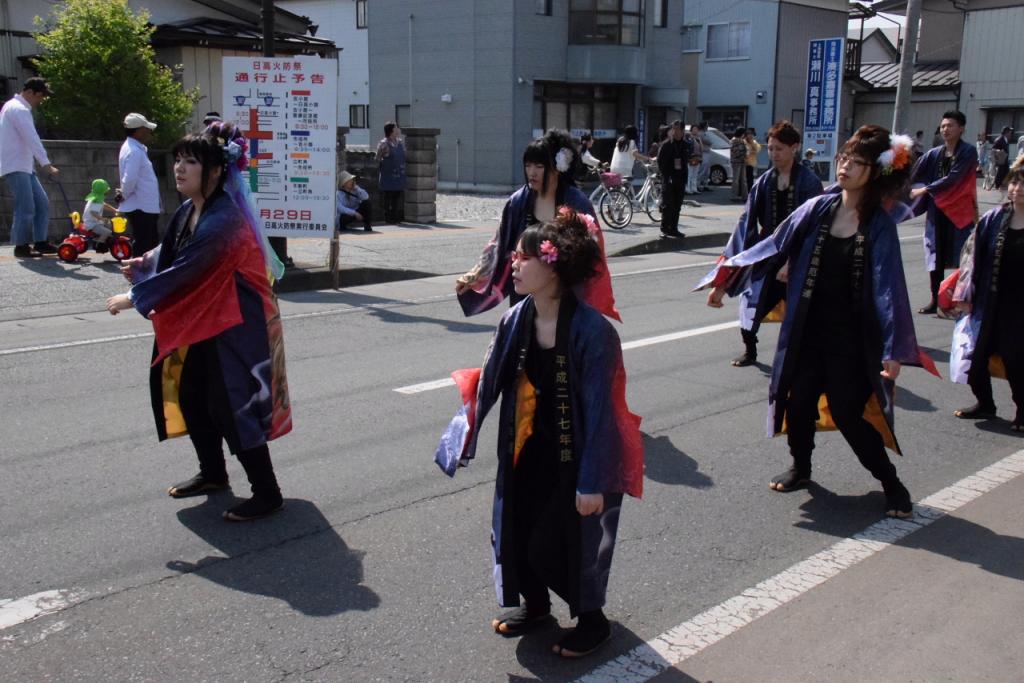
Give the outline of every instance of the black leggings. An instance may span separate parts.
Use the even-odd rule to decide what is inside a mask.
[[[988,354],[982,357],[973,359],[968,374],[968,383],[978,402],[984,405],[994,405],[991,377],[988,367]],[[1003,361],[1006,372],[1007,379],[1010,385],[1012,398],[1016,408],[1016,418],[1024,418],[1024,364],[1008,356],[1003,356]]]
[[[211,339],[191,345],[188,349],[180,381],[179,404],[200,465],[200,472],[207,480],[220,483],[228,480],[223,450],[223,442],[227,442],[230,450],[238,457],[246,472],[254,495],[272,498],[279,497],[280,493],[266,443],[249,449],[241,449],[217,355],[216,341]]]
[[[861,463],[879,482],[896,481],[896,470],[887,456],[882,438],[876,429],[863,418],[864,408],[873,391],[860,358],[831,355],[809,349],[801,355],[790,392],[786,409],[789,447],[796,467],[806,476],[810,474],[812,452],[814,448],[815,422],[818,418],[818,399],[823,392],[827,397],[833,420]]]

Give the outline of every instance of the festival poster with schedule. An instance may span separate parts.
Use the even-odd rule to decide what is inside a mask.
[[[287,56],[283,57],[224,57],[222,62],[223,84],[223,117],[239,126],[249,143],[248,179],[262,227],[267,235],[286,237],[331,237],[333,233],[336,189],[337,61],[313,56]]]

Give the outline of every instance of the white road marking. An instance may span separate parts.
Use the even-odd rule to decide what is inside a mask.
[[[72,591],[64,590],[50,590],[16,599],[0,599],[0,630],[19,624],[42,615],[53,613],[62,610],[78,601],[78,595]]]
[[[621,344],[622,351],[684,339],[738,327],[739,321],[731,321],[673,333],[635,340]],[[445,378],[396,388],[392,391],[406,395],[410,395],[455,385],[455,381],[450,378]]]
[[[154,336],[154,332],[147,332],[143,333],[129,334],[108,337],[69,341],[42,345],[0,350],[0,356],[59,349],[136,339],[145,338]]]
[[[1021,450],[919,501],[915,506],[915,516],[909,520],[885,519],[851,537],[843,540],[684,622],[579,678],[577,683],[641,683],[682,662],[847,569],[963,506],[1000,485],[1024,474],[1024,450]]]

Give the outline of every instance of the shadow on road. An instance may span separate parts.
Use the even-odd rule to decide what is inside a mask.
[[[568,634],[572,624],[567,623],[568,628],[562,628],[553,622],[520,638],[516,651],[517,661],[536,677],[532,678],[508,674],[508,683],[515,683],[535,680],[550,681],[565,681],[578,679],[602,664],[625,654],[645,642],[641,637],[613,620],[611,640],[595,653],[578,660],[563,659],[552,652],[552,646]],[[666,669],[655,679],[669,683],[697,683],[697,680],[661,661]],[[650,654],[652,660],[660,658],[653,650]]]
[[[927,354],[930,358],[938,364],[948,364],[950,359],[949,348],[941,349],[935,349],[927,347],[921,347],[921,350]]]
[[[895,392],[895,405],[905,410],[917,412],[935,412],[938,410],[930,400],[915,393],[904,386],[900,385]]]
[[[183,525],[221,552],[224,556],[207,556],[195,562],[176,560],[167,563],[168,568],[181,573],[191,573],[233,590],[276,598],[286,602],[294,609],[308,616],[329,616],[352,610],[366,611],[380,606],[380,597],[363,585],[362,552],[350,549],[314,504],[301,499],[286,499],[285,508],[274,517],[249,523],[227,523],[221,517],[221,511],[232,504],[223,496],[212,496],[200,505],[180,510],[177,515]]]
[[[77,262],[73,264],[68,264],[50,257],[33,259],[20,259],[17,264],[38,275],[55,278],[65,278],[75,280],[89,280],[96,279],[100,276],[88,272],[93,266],[87,262]]]
[[[686,486],[699,489],[711,488],[714,480],[699,471],[699,463],[675,446],[668,436],[652,437],[644,434],[645,462],[645,476],[652,481],[674,486]]]

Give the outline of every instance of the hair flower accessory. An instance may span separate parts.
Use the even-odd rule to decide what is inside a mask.
[[[561,216],[568,219],[577,218],[586,225],[588,231],[592,237],[596,238],[600,231],[599,227],[595,219],[585,212],[577,212],[568,206],[564,205],[559,208],[558,213]]]
[[[544,240],[540,245],[540,259],[549,264],[553,264],[557,262],[559,253],[558,252],[558,248],[549,240]]]
[[[556,167],[559,172],[562,173],[569,171],[574,155],[571,149],[563,147],[558,152],[555,157]]]
[[[895,170],[902,170],[908,166],[911,158],[911,153],[913,146],[913,140],[907,135],[900,134],[891,136],[890,143],[890,148],[880,154],[878,160],[883,175],[889,175]]]

